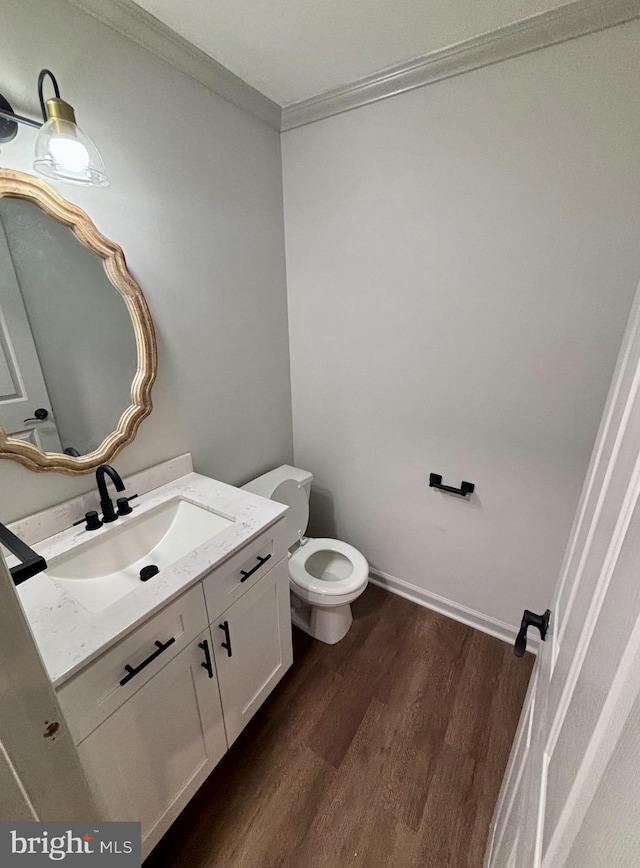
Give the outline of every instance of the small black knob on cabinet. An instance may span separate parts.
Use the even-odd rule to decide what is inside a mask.
[[[522,657],[526,651],[527,635],[527,631],[530,626],[534,627],[539,630],[542,639],[544,642],[547,632],[551,613],[548,609],[542,616],[525,609],[523,615],[520,628],[514,644],[514,652],[517,657]]]

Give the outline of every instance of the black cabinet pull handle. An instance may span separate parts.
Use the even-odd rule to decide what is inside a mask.
[[[467,481],[462,481],[459,489],[458,488],[442,484],[442,476],[432,472],[429,477],[429,486],[451,493],[465,497],[473,492],[475,488],[474,484]]]
[[[201,642],[197,645],[205,652],[205,661],[200,664],[207,672],[210,679],[214,677],[212,664],[208,642],[206,639]]]
[[[241,570],[241,583],[245,581],[254,573],[266,562],[271,558],[271,553],[263,557],[257,556],[258,563],[254,567],[247,571]]]
[[[532,626],[539,630],[542,640],[545,640],[548,628],[551,613],[548,609],[542,616],[525,609],[523,615],[520,628],[514,644],[514,652],[517,657],[522,657],[526,651],[527,637],[527,629]]]
[[[128,664],[124,667],[128,674],[119,682],[122,687],[138,674],[155,659],[175,642],[175,638],[171,637],[164,645],[159,641],[155,642],[157,650],[154,652],[137,667],[133,667]]]
[[[24,419],[24,423],[31,422],[43,421],[47,419],[49,414],[45,408],[39,408],[34,411],[34,416]]]
[[[221,646],[227,650],[227,656],[230,657],[232,656],[232,650],[230,637],[229,624],[226,620],[219,625],[219,629],[223,630],[225,637],[225,642],[221,642]]]

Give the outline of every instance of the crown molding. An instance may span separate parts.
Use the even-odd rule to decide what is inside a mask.
[[[164,60],[228,101],[258,118],[276,130],[287,131],[430,84],[639,18],[640,0],[576,0],[565,5],[380,71],[333,90],[281,107],[130,0],[68,0],[71,4],[96,18],[117,32]]]
[[[88,13],[117,32],[154,54],[225,99],[256,117],[276,130],[280,130],[281,110],[279,106],[199,49],[130,0],[68,0],[72,5]]]
[[[640,0],[577,0],[569,4],[461,42],[362,78],[350,84],[283,107],[281,129],[287,131],[403,93],[420,87],[620,24],[640,17]]]

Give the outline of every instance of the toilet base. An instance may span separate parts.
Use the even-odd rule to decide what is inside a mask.
[[[291,611],[292,623],[314,638],[327,644],[336,644],[346,635],[350,628],[353,620],[350,603],[348,603],[332,607],[320,607],[312,606],[301,601],[291,592]]]

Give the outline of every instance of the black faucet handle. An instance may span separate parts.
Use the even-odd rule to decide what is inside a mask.
[[[93,510],[87,512],[83,518],[73,523],[73,527],[85,523],[85,530],[89,531],[99,529],[103,523],[100,519],[97,511]]]
[[[130,514],[133,511],[130,505],[130,501],[138,497],[139,496],[135,494],[127,497],[118,498],[116,502],[117,506],[117,512],[118,516],[122,516]]]

